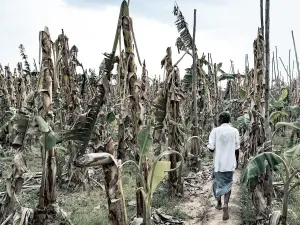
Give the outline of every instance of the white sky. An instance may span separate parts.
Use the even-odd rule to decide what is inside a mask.
[[[98,68],[103,58],[102,53],[111,51],[116,28],[119,11],[119,6],[107,5],[91,8],[87,7],[81,8],[64,3],[63,0],[0,0],[1,13],[0,18],[0,62],[3,66],[9,64],[12,70],[20,59],[18,45],[23,44],[30,59],[35,58],[38,63],[38,35],[45,25],[49,27],[52,40],[55,40],[63,28],[69,39],[70,48],[74,43],[79,48],[79,59],[83,64],[85,68]],[[216,0],[211,3],[187,3],[183,0],[177,0],[178,3],[187,19],[190,26],[192,26],[193,9],[197,8],[197,27],[206,23],[203,29],[197,29],[196,44],[200,54],[212,53],[213,62],[223,62],[223,69],[228,72],[230,65],[230,60],[234,60],[235,68],[244,71],[244,62],[245,54],[249,54],[251,67],[253,62],[253,56],[252,51],[253,41],[257,34],[257,28],[260,24],[259,13],[259,0],[222,0],[222,4],[218,4],[221,0]],[[174,44],[178,34],[174,23],[175,18],[170,7],[170,15],[163,15],[170,18],[167,22],[154,18],[146,17],[132,13],[134,29],[141,58],[146,60],[149,75],[164,74],[160,66],[160,61],[164,57],[166,48],[171,45],[173,52],[173,62],[179,58]],[[291,33],[293,28],[297,43],[300,38],[300,16],[298,12],[300,1],[296,0],[271,0],[271,47],[278,46],[279,54],[287,65],[288,51],[293,48]],[[192,60],[187,57],[179,65],[182,77],[185,68],[191,65]],[[135,0],[131,0],[130,7],[135,8]],[[173,4],[173,0],[161,0],[167,3]],[[293,59],[295,53],[292,51]],[[142,71],[138,67],[138,72]]]

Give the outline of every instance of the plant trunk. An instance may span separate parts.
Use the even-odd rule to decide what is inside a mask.
[[[117,164],[116,166],[114,162],[109,164],[103,165],[103,167],[104,173],[106,194],[108,202],[109,218],[110,225],[127,225],[127,218],[126,211],[125,202],[123,194],[122,184],[121,180],[119,176]],[[114,155],[114,148],[113,141],[111,140],[107,142],[106,147],[106,152],[111,153],[109,154]]]
[[[129,15],[129,6],[125,0],[122,4],[124,9],[124,13],[122,17],[122,21],[121,26],[122,26],[124,42],[125,52],[126,56],[124,60],[125,62],[125,82],[128,82],[128,85],[130,97],[130,104],[129,108],[131,109],[131,113],[132,129],[133,133],[132,134],[133,139],[132,140],[132,144],[137,144],[137,136],[139,131],[142,124],[140,117],[140,112],[141,110],[139,100],[139,94],[137,91],[136,84],[137,80],[136,67],[134,57],[133,41],[132,32],[133,32],[132,21]],[[138,191],[136,195],[137,201],[137,217],[143,217],[144,213],[144,206],[142,194]],[[142,187],[141,183],[137,178],[137,187]],[[136,153],[136,158],[139,159],[138,152]],[[123,96],[126,97],[128,96]]]
[[[193,84],[192,88],[193,102],[193,131],[192,136],[199,136],[198,125],[197,105],[197,91],[198,78],[197,67],[196,48],[195,44],[196,26],[196,9],[194,9],[194,17],[193,36]],[[198,139],[194,139],[193,141],[194,143],[192,146],[192,151],[191,151],[195,158],[196,165],[195,165],[197,170],[200,170],[200,160],[199,162],[200,154],[200,147]]]
[[[269,33],[270,19],[270,0],[266,0],[265,17],[266,15],[265,24],[265,53],[266,57],[265,58],[266,62],[265,69],[265,139],[266,147],[269,149],[266,151],[272,151],[271,138],[271,132],[269,122],[269,79],[270,57]],[[272,182],[272,171],[269,169],[267,169],[265,178],[266,188],[267,205],[271,208],[272,200],[272,193],[273,189]]]
[[[270,141],[271,139],[271,132],[269,122],[269,99],[270,77],[269,73],[270,63],[270,52],[269,35],[269,31],[270,19],[269,12],[270,0],[266,0],[266,16],[265,25],[266,23],[265,29],[266,27],[265,36],[265,56],[266,61],[265,68],[265,127],[266,141]]]
[[[281,223],[283,225],[287,225],[287,221],[288,207],[288,196],[289,188],[289,184],[288,180],[289,178],[289,177],[286,178],[286,182],[284,186],[284,191],[283,204],[282,208]]]
[[[42,172],[42,176],[41,185],[39,193],[39,203],[35,210],[34,217],[34,224],[47,224],[52,222],[56,220],[55,218],[57,213],[55,205],[56,201],[56,167],[55,148],[47,149],[41,147],[43,171]],[[48,27],[45,27],[44,31],[40,31],[42,58],[41,83],[44,90],[43,95],[43,112],[42,112],[44,119],[48,122],[52,121],[53,117],[53,113],[51,109],[52,99],[52,90],[53,64],[51,57],[51,48],[52,44]]]

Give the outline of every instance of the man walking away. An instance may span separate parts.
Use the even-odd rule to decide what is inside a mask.
[[[233,175],[234,171],[237,166],[238,158],[238,153],[240,146],[239,134],[238,130],[229,125],[230,121],[230,114],[227,112],[222,112],[219,116],[219,122],[220,126],[212,130],[210,134],[209,139],[208,149],[212,152],[214,152],[214,158],[213,181],[213,192],[217,202],[216,208],[220,210],[222,209],[222,205],[221,196],[225,195],[224,196],[223,215],[223,220],[228,220],[229,218],[228,207],[233,179]]]

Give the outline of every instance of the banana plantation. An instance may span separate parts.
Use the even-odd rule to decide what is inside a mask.
[[[208,151],[207,146],[209,135],[212,129],[218,126],[218,116],[224,111],[231,113],[231,125],[239,131],[240,148],[229,209],[230,217],[227,223],[234,225],[252,224],[293,225],[300,224],[300,142],[300,71],[295,36],[291,30],[291,41],[295,47],[289,51],[288,62],[283,62],[276,49],[270,49],[270,0],[260,1],[261,23],[253,37],[253,52],[245,57],[244,72],[237,71],[232,60],[230,70],[225,71],[221,62],[214,62],[211,54],[202,53],[195,42],[197,10],[194,11],[194,21],[187,21],[176,2],[172,14],[178,33],[177,41],[167,46],[161,61],[162,76],[151,76],[151,68],[147,68],[147,58],[141,60],[138,49],[138,38],[134,33],[134,18],[130,17],[130,7],[134,7],[134,1],[120,0],[121,5],[114,38],[110,49],[105,49],[98,73],[85,67],[78,59],[79,49],[74,45],[69,47],[69,36],[64,29],[58,37],[51,36],[51,27],[41,28],[36,40],[39,44],[39,58],[32,63],[23,44],[19,45],[20,61],[14,68],[6,62],[1,62],[0,69],[0,225],[46,225],[51,224],[102,225],[207,224],[224,224],[214,205],[215,201],[212,194],[212,182],[213,154]],[[180,75],[181,61],[185,57],[189,57],[193,63]],[[172,51],[178,51],[182,58],[173,58]],[[254,59],[254,65],[249,64],[248,58]],[[137,74],[137,68],[141,68],[141,74]],[[188,22],[194,26],[189,29]]]

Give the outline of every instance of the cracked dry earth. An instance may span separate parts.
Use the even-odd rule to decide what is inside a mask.
[[[211,168],[207,167],[201,171],[195,174],[189,174],[189,176],[185,178],[184,196],[184,200],[181,207],[185,210],[183,211],[190,217],[183,223],[186,225],[220,225],[224,224],[233,225],[241,225],[242,223],[240,215],[240,209],[239,205],[240,199],[239,187],[241,171],[239,170],[235,170],[234,176],[231,196],[229,204],[229,220],[225,221],[222,220],[223,211],[215,209],[216,202],[213,195],[212,190]],[[223,196],[222,201],[223,203]]]

